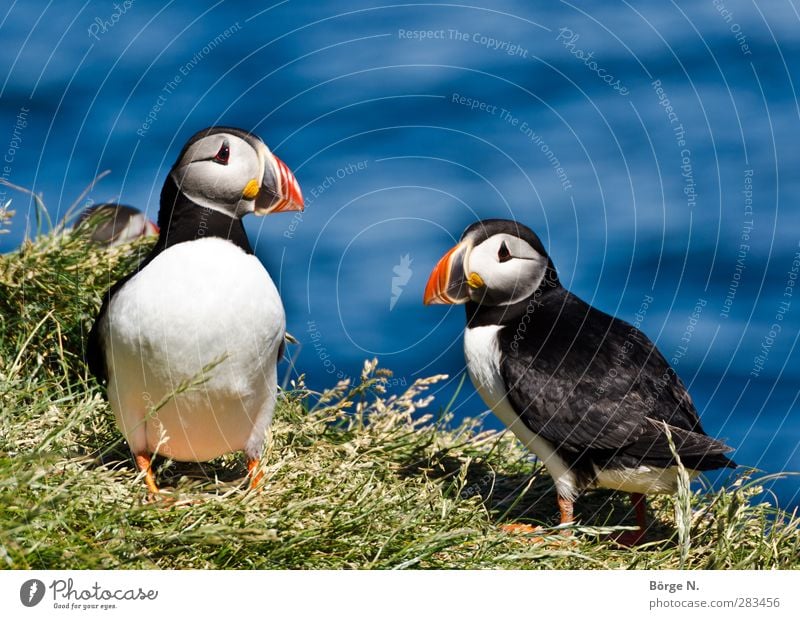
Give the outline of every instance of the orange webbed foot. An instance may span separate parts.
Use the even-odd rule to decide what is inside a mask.
[[[567,542],[571,544],[578,543],[572,536],[572,531],[566,528],[557,532],[561,535],[555,536],[555,531],[538,526],[516,523],[500,525],[500,530],[510,535],[518,536],[524,541],[537,544],[546,542],[554,544],[561,544]]]
[[[252,490],[257,488],[263,478],[263,472],[259,470],[260,463],[259,459],[250,459],[247,464],[248,470],[248,475],[250,479],[249,484],[249,488]]]
[[[535,534],[539,533],[543,531],[542,527],[518,523],[513,523],[511,524],[505,524],[500,526],[500,530],[510,535],[517,536],[525,536],[525,541],[532,543],[541,543],[545,541],[543,537]]]
[[[156,484],[151,465],[151,454],[135,454],[135,461],[137,468],[145,474],[144,480],[151,499],[159,495],[159,489]]]

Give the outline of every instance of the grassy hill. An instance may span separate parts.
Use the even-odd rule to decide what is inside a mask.
[[[82,344],[105,289],[130,268],[147,248],[142,242],[108,251],[89,245],[78,233],[50,233],[0,258],[0,566],[11,568],[791,568],[800,566],[800,518],[754,499],[761,487],[747,473],[732,480],[726,491],[658,498],[650,502],[655,525],[646,545],[629,551],[602,539],[601,532],[634,524],[626,497],[604,492],[591,493],[578,502],[579,524],[570,540],[554,533],[543,544],[500,531],[499,524],[517,521],[552,525],[556,516],[555,498],[549,478],[511,436],[484,431],[474,419],[454,428],[441,402],[432,402],[425,392],[440,376],[417,382],[403,396],[387,397],[382,385],[388,373],[367,361],[359,384],[305,386],[301,379],[282,395],[265,457],[266,479],[261,491],[247,491],[241,455],[232,455],[202,466],[159,461],[158,477],[168,500],[149,502],[99,386],[88,375],[82,360]]]

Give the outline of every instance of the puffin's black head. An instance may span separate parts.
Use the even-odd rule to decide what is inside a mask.
[[[217,126],[205,129],[192,136],[183,148],[169,174],[163,190],[159,226],[166,228],[175,205],[183,196],[194,204],[237,218],[252,212],[259,215],[282,211],[303,210],[303,199],[299,185],[289,168],[271,152],[260,138],[253,134],[237,128]]]
[[[508,306],[528,298],[541,287],[560,287],[555,268],[538,236],[529,228],[513,220],[491,219],[478,222],[468,227],[463,234],[459,243],[440,260],[433,271],[426,286],[424,297],[424,304],[459,304],[471,301],[483,306]]]

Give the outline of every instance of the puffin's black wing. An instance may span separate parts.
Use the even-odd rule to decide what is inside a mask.
[[[104,301],[88,335],[85,356],[85,360],[92,375],[94,375],[98,382],[103,383],[107,381],[107,372],[103,347],[100,336],[100,326],[101,322],[104,317],[107,304]]]
[[[561,449],[578,454],[592,452],[597,460],[625,453],[632,460],[666,466],[673,461],[662,422],[669,424],[678,453],[688,466],[701,469],[726,466],[729,461],[721,454],[731,449],[705,435],[691,399],[682,382],[650,340],[635,327],[595,309],[564,289],[550,292],[536,305],[524,329],[512,322],[500,330],[501,370],[512,406],[529,428]]]

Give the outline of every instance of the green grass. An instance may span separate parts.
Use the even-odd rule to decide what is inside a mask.
[[[747,475],[733,479],[727,490],[653,499],[650,509],[655,524],[647,545],[632,550],[619,548],[599,535],[613,528],[633,525],[626,497],[606,492],[590,493],[578,502],[579,525],[570,540],[554,532],[545,544],[500,532],[499,524],[517,521],[552,525],[557,511],[551,481],[511,436],[484,431],[475,419],[454,428],[441,403],[430,401],[428,389],[440,376],[417,382],[402,396],[388,397],[383,388],[386,373],[367,362],[359,384],[313,386],[330,390],[314,394],[299,380],[282,394],[265,457],[265,481],[261,491],[247,491],[242,456],[235,454],[201,466],[160,461],[157,474],[169,500],[149,502],[99,386],[88,375],[82,360],[82,344],[105,288],[134,264],[146,247],[142,242],[109,252],[89,245],[79,234],[52,233],[0,258],[0,565],[9,568],[395,568],[796,568],[800,563],[800,519],[756,499],[761,486]]]

